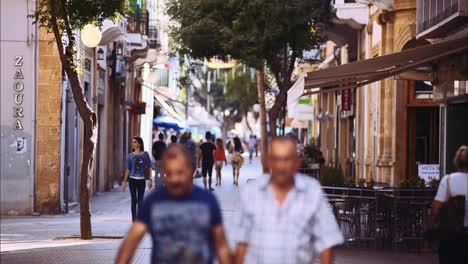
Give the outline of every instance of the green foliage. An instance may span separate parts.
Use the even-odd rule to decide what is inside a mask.
[[[429,183],[430,187],[431,188],[435,190],[437,190],[440,184],[440,180],[436,179],[432,179]]]
[[[324,159],[322,153],[317,145],[308,145],[304,147],[303,151],[303,155],[304,163],[308,165],[308,164],[317,163],[322,164],[324,163]]]
[[[251,110],[253,106],[257,101],[257,91],[256,76],[255,74],[251,75],[250,73],[250,69],[239,65],[234,70],[227,73],[228,79],[222,82],[222,86],[226,86],[226,90],[225,99],[229,102],[238,102],[238,106],[237,110],[243,115],[247,114]]]
[[[39,1],[39,5],[37,10],[34,14],[30,15],[40,27],[47,29],[50,32],[52,28],[51,19],[51,9],[50,5],[55,3],[55,5],[57,12],[57,22],[62,32],[66,31],[68,26],[72,30],[81,29],[88,24],[92,24],[100,26],[105,19],[115,20],[130,10],[129,9],[125,0],[57,0],[55,1]]]
[[[400,181],[400,188],[406,189],[417,188],[425,188],[425,180],[419,177],[410,177],[410,178]]]
[[[325,166],[320,169],[320,182],[322,186],[331,186],[340,187],[344,185],[345,181],[344,177],[340,169],[326,166]]]
[[[194,58],[200,59],[216,57],[223,58],[231,57],[251,67],[262,66],[265,60],[277,77],[277,81],[286,81],[286,76],[278,76],[280,72],[290,75],[297,58],[302,58],[302,51],[316,48],[321,41],[320,36],[320,30],[328,19],[329,9],[329,1],[315,0],[277,0],[273,1],[265,0],[171,0],[167,6],[167,13],[175,23],[171,28],[172,36],[177,44],[179,52]]]

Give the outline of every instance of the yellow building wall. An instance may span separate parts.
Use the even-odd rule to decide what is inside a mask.
[[[61,112],[61,65],[57,48],[52,34],[48,34],[44,29],[40,29],[39,36],[39,66],[37,96],[37,122],[36,126],[37,130],[36,139],[36,169],[35,192],[35,206],[36,212],[43,213],[60,213],[60,170],[61,126],[60,120]]]

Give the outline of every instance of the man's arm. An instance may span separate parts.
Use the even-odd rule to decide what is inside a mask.
[[[320,251],[320,264],[332,264],[333,262],[333,249],[331,248],[326,248],[328,249],[324,249],[321,253]]]
[[[199,168],[201,164],[202,155],[202,153],[201,149],[198,149],[197,152],[198,156],[197,154],[197,164]]]
[[[147,230],[146,226],[143,222],[136,221],[131,227],[128,233],[122,242],[118,252],[115,264],[128,264],[131,260],[135,251],[135,250],[145,234]]]
[[[228,264],[232,263],[232,256],[226,239],[224,230],[223,226],[220,224],[213,227],[213,232],[215,247],[217,257],[220,264]]]
[[[248,245],[247,243],[237,243],[235,255],[235,259],[234,264],[243,264],[245,256],[247,251]]]

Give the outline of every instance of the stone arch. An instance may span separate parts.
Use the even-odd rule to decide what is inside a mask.
[[[395,52],[399,52],[403,50],[406,45],[413,40],[415,40],[415,36],[414,31],[415,25],[413,24],[409,24],[402,27],[400,27],[396,34],[398,37],[395,44],[394,48]]]

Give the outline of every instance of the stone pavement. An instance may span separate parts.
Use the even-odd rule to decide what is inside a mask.
[[[79,235],[79,212],[71,210],[70,214],[53,216],[19,217],[5,217],[1,219],[0,256],[0,263],[113,263],[121,239],[126,233],[131,223],[130,202],[130,193],[122,193],[117,189],[110,192],[97,194],[92,201],[92,215],[93,235],[103,238],[86,241],[76,239],[56,239]],[[368,249],[343,248],[337,249],[336,258],[336,264],[369,264],[373,263],[428,264],[437,263],[436,255],[431,253],[423,253],[419,254],[403,252],[379,251]],[[215,193],[220,202],[222,210],[228,238],[232,247],[233,222],[238,208],[238,189],[232,185],[232,170],[230,165],[223,169],[222,186],[215,188]],[[260,168],[259,159],[255,159],[252,165],[247,161],[241,170],[240,187],[249,179],[253,179],[259,176]],[[149,263],[151,251],[151,244],[150,237],[146,236],[144,240],[139,246],[132,263]],[[202,185],[201,179],[195,179],[196,185]]]

